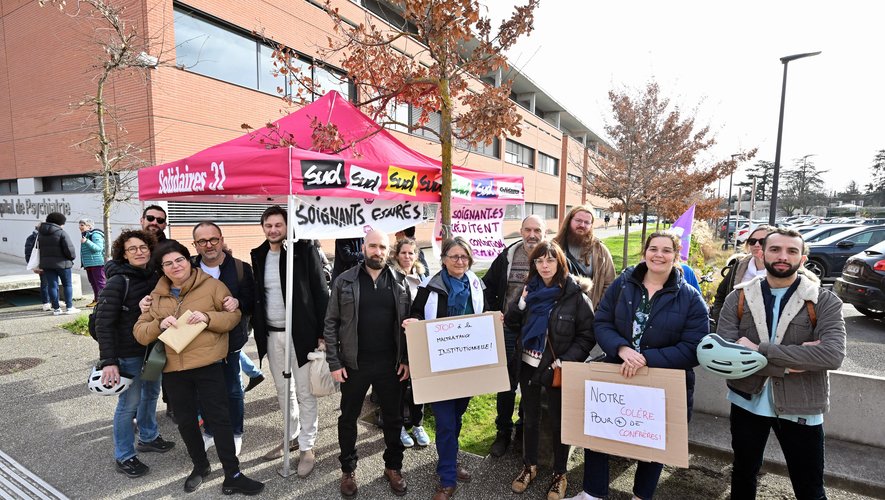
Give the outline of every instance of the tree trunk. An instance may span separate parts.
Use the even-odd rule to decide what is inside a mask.
[[[99,79],[95,102],[97,121],[99,147],[97,159],[100,165],[103,184],[102,189],[102,208],[103,230],[105,234],[105,246],[104,251],[106,260],[111,254],[111,246],[112,240],[110,230],[110,213],[115,196],[111,182],[112,172],[109,157],[109,141],[107,135],[105,123],[105,103],[103,99],[105,81],[106,82],[110,71],[106,68]]]
[[[442,239],[451,238],[451,203],[452,181],[452,152],[453,144],[452,121],[452,105],[448,79],[442,78],[438,85],[441,99],[440,120],[441,159],[442,165],[442,186],[440,212],[437,216],[441,218]]]
[[[629,209],[625,208],[630,205],[626,202],[623,216],[624,218],[624,223],[623,228],[624,232],[623,241],[622,264],[622,269],[626,268],[628,264],[629,239],[630,217]]]
[[[647,203],[643,205],[642,222],[642,228],[640,242],[640,246],[643,246],[646,239],[647,231],[648,204]]]

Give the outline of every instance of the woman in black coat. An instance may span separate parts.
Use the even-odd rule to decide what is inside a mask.
[[[530,268],[522,296],[508,307],[504,323],[509,330],[520,332],[517,342],[512,372],[518,380],[522,393],[523,425],[523,469],[513,481],[511,487],[515,493],[523,493],[537,475],[541,394],[542,386],[547,393],[554,450],[553,476],[547,490],[547,499],[562,499],[567,487],[566,477],[569,446],[560,443],[562,394],[561,387],[552,387],[554,367],[561,366],[562,361],[584,362],[595,343],[593,328],[594,315],[590,299],[584,292],[592,287],[590,279],[583,279],[581,284],[570,275],[565,254],[556,242],[540,242],[529,255]]]
[[[166,452],[175,445],[160,437],[156,416],[156,407],[161,381],[141,381],[141,372],[147,347],[138,343],[133,336],[133,327],[141,313],[138,303],[153,290],[158,278],[148,267],[152,250],[156,242],[155,237],[147,231],[124,231],[112,244],[112,260],[105,265],[107,281],[98,298],[98,302],[93,313],[96,333],[100,351],[103,383],[110,385],[118,383],[121,372],[134,379],[131,386],[120,394],[114,417],[114,441],[116,470],[130,477],[140,477],[150,469],[137,458],[136,450]],[[133,417],[137,423],[139,438],[136,446]]]

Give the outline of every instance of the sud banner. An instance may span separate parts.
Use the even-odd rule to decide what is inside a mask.
[[[378,230],[390,234],[423,222],[423,204],[408,200],[404,201],[391,200],[319,197],[299,197],[294,216],[297,223],[296,236],[301,239],[330,239],[363,237],[369,230]]]

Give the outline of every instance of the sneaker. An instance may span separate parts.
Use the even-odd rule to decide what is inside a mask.
[[[552,480],[547,493],[547,500],[563,500],[565,494],[567,489],[567,478],[565,473],[554,473]]]
[[[59,308],[60,309],[55,309],[53,310],[53,314],[54,316],[58,316],[63,314],[62,310]]]
[[[524,465],[523,469],[517,477],[512,481],[511,488],[513,492],[519,494],[523,493],[537,476],[537,466],[532,466]]]
[[[142,476],[149,472],[149,467],[138,460],[137,456],[134,456],[124,461],[116,461],[116,469],[117,471],[126,475],[131,478],[136,478]]]
[[[420,447],[424,447],[428,446],[431,442],[430,437],[422,426],[415,426],[412,430],[415,439],[415,443]]]
[[[259,375],[256,377],[250,377],[249,381],[247,385],[244,390],[244,393],[248,392],[264,381],[265,377],[263,375]]]
[[[85,306],[87,308],[94,308],[97,304],[98,302],[95,300],[94,300]]]
[[[69,315],[73,315],[81,313],[81,310],[75,307],[69,307],[65,312],[65,314]]]
[[[174,442],[164,440],[161,435],[158,434],[157,438],[150,442],[146,443],[139,441],[136,447],[138,451],[147,452],[153,452],[164,453],[170,450],[175,446]]]
[[[406,427],[401,427],[401,433],[400,438],[402,443],[404,447],[409,448],[413,447],[416,443],[414,441],[405,428]]]
[[[302,478],[307,477],[314,469],[316,461],[314,452],[311,449],[306,451],[302,451],[301,450],[297,468],[297,475]]]
[[[243,473],[239,472],[235,477],[225,477],[222,487],[222,493],[226,495],[230,495],[235,493],[239,493],[250,496],[259,494],[264,488],[264,483],[246,477]]]
[[[498,458],[503,456],[507,451],[511,443],[510,433],[500,432],[500,430],[497,434],[495,439],[490,448],[489,454],[493,457]]]
[[[202,432],[202,437],[204,445],[204,450],[208,451],[209,449],[215,445],[214,438],[213,436],[203,433]]]
[[[577,495],[573,496],[566,499],[564,500],[603,500],[601,499],[593,496],[583,491],[582,491]]]
[[[211,471],[210,467],[206,466],[205,468],[199,469],[195,467],[186,479],[184,486],[184,491],[190,493],[196,491],[203,482],[209,475]]]
[[[50,303],[44,303],[42,306],[42,310],[47,312],[52,310],[52,307]]]

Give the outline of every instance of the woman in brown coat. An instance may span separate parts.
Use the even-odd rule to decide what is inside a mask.
[[[189,250],[176,241],[171,240],[155,248],[152,260],[155,269],[161,269],[163,274],[152,293],[150,309],[141,315],[134,328],[134,336],[144,346],[156,341],[162,332],[178,323],[180,315],[189,310],[192,314],[180,320],[189,324],[204,322],[208,325],[179,353],[165,345],[167,360],[164,370],[164,385],[169,399],[176,412],[176,421],[182,438],[186,445],[194,467],[184,484],[185,492],[195,491],[211,471],[198,423],[198,408],[202,409],[202,417],[214,431],[216,447],[225,475],[222,490],[224,494],[241,493],[249,495],[258,494],[264,487],[263,483],[248,478],[240,472],[229,415],[227,393],[222,363],[228,352],[228,332],[237,325],[240,319],[240,311],[227,312],[223,307],[223,299],[231,294],[226,286],[199,269],[191,267]]]

